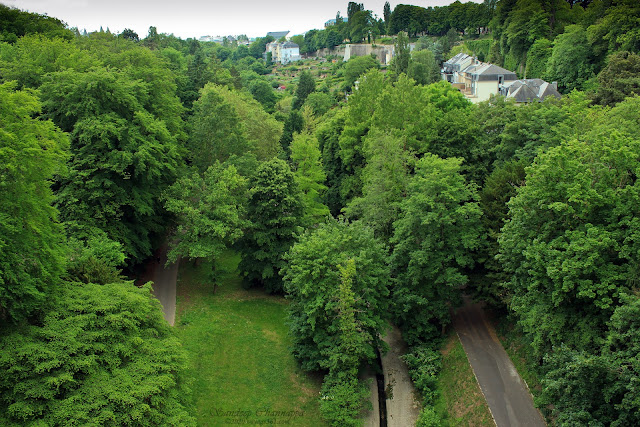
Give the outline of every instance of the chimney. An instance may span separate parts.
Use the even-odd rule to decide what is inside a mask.
[[[553,81],[552,84],[552,85],[557,92],[558,84],[557,86],[557,81]]]

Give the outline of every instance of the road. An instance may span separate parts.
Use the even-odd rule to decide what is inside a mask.
[[[402,338],[400,330],[396,326],[392,326],[387,332],[383,339],[390,347],[388,352],[382,356],[382,365],[384,377],[385,389],[387,396],[386,404],[387,408],[387,417],[388,427],[401,427],[414,426],[419,416],[421,406],[417,398],[417,392],[410,378],[407,366],[400,356],[404,355],[407,350],[406,345]]]
[[[467,299],[465,306],[457,311],[454,320],[454,326],[463,346],[495,422],[498,427],[518,426],[535,427],[546,425],[540,413],[534,406],[532,398],[526,385],[519,375],[496,336],[495,332],[486,319],[481,305]]]
[[[165,267],[167,261],[166,250],[159,251],[158,259],[154,263],[152,272],[153,292],[162,305],[165,319],[173,327],[175,320],[176,298],[176,285],[179,261],[170,265]]]

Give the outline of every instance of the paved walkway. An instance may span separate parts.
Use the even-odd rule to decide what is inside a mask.
[[[488,405],[495,422],[498,427],[518,426],[535,427],[546,425],[540,413],[534,406],[532,398],[525,383],[520,377],[499,341],[493,329],[486,320],[482,307],[479,303],[473,303],[467,298],[465,306],[457,311],[454,320],[454,325]]]
[[[167,261],[166,249],[160,252],[159,261],[154,266],[151,280],[153,281],[153,291],[155,296],[162,304],[165,320],[173,327],[175,320],[176,298],[176,286],[179,261],[164,268]]]
[[[417,392],[410,378],[407,366],[400,356],[404,355],[407,350],[405,342],[402,338],[400,330],[396,326],[392,326],[387,332],[383,339],[390,347],[388,352],[382,356],[382,365],[384,377],[385,389],[387,392],[387,398],[386,402],[388,427],[401,427],[414,426],[419,416],[420,412],[421,406],[417,398]]]

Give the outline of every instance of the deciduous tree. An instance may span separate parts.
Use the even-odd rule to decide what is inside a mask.
[[[275,293],[282,292],[281,270],[285,264],[284,255],[294,243],[297,235],[300,231],[303,209],[301,194],[292,172],[287,163],[279,159],[273,159],[262,163],[249,183],[248,204],[248,219],[251,223],[241,243],[242,251],[242,259],[240,267],[248,286],[261,285],[269,292]]]

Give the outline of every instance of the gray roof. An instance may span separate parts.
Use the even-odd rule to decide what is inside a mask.
[[[505,84],[500,87],[500,93],[508,98],[514,98],[518,102],[530,102],[536,100],[542,101],[550,95],[560,100],[561,96],[557,89],[557,84],[551,84],[541,79],[523,79],[510,82],[505,82]]]
[[[470,56],[466,54],[461,52],[444,62],[447,64],[452,64],[460,62]]]
[[[513,72],[493,64],[487,63],[479,65],[473,70],[469,71],[465,70],[465,72],[471,73],[475,80],[482,81],[493,80],[497,80],[497,76],[503,76],[503,81],[511,81],[517,79],[517,75]]]
[[[277,32],[268,32],[267,35],[273,37],[276,41],[283,37],[286,37],[289,33],[291,31],[279,31]]]
[[[454,71],[460,71],[460,68],[464,62],[470,58],[470,56],[461,52],[457,54],[448,60],[443,63],[443,67],[446,72],[451,73]]]
[[[289,41],[287,42],[282,43],[282,48],[299,48],[299,45],[295,43]]]

